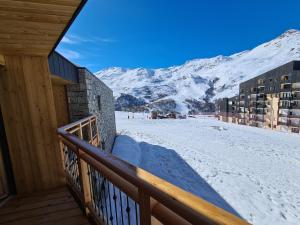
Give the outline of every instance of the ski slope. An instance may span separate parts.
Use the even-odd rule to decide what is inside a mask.
[[[205,199],[241,217],[254,224],[265,225],[283,225],[300,224],[300,135],[226,123],[207,117],[189,118],[185,120],[148,120],[146,114],[135,114],[128,119],[128,113],[122,112],[116,112],[118,135],[113,152],[114,154],[167,180],[172,183]]]

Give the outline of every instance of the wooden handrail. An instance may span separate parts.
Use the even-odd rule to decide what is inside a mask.
[[[59,130],[67,130],[71,128],[73,128],[80,125],[81,124],[86,122],[90,120],[94,121],[96,120],[96,116],[93,115],[86,117],[77,121],[71,123],[59,128],[58,131],[59,134]]]
[[[71,134],[67,130],[84,122],[93,119],[92,116],[79,121],[57,129],[61,140],[65,140],[75,146],[79,149],[78,157],[103,174],[111,182],[131,197],[136,202],[141,203],[139,196],[142,193],[150,196],[151,206],[151,214],[163,223],[174,224],[172,221],[183,221],[179,224],[190,224],[241,225],[250,224],[242,219],[194,195],[140,168],[136,167],[121,159],[116,157],[108,152],[102,151],[86,142]]]

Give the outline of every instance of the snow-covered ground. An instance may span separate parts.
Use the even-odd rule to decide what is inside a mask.
[[[242,217],[253,224],[266,225],[279,225],[300,224],[300,135],[286,133],[251,127],[220,122],[213,118],[203,117],[191,118],[184,120],[151,120],[146,118],[146,114],[135,114],[133,119],[127,119],[128,114],[123,112],[116,112],[117,128],[120,135],[117,139],[113,152],[120,157],[151,172],[156,175],[225,209]]]

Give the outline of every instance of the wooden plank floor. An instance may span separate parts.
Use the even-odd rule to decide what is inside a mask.
[[[61,188],[59,189],[53,190],[45,192],[37,193],[29,196],[17,197],[11,199],[6,202],[0,209],[0,225],[89,225],[87,218],[83,214],[77,203],[74,199],[70,193],[67,188]]]

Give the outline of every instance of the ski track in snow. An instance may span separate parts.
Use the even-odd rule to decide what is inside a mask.
[[[275,224],[281,225],[300,224],[300,135],[220,122],[213,118],[204,117],[192,118],[185,120],[152,120],[146,119],[146,115],[136,113],[134,119],[127,119],[128,113],[116,112],[118,133],[122,134],[116,139],[116,143],[113,153],[124,159],[149,171],[158,176],[219,206],[242,217],[251,223],[264,225]],[[121,146],[127,141],[126,150]],[[128,149],[128,144],[133,147]],[[128,142],[130,138],[135,139]]]

